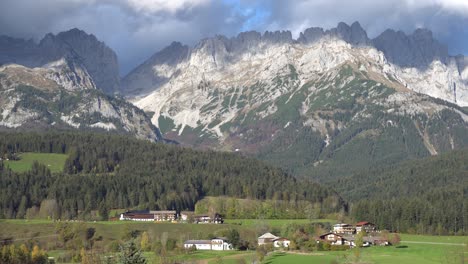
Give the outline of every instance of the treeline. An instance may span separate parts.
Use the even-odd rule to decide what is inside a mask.
[[[23,244],[19,245],[12,244],[8,245],[0,245],[0,263],[7,264],[45,264],[49,263],[48,259],[48,255],[36,245],[32,247],[32,249]]]
[[[332,191],[312,182],[299,181],[278,169],[256,160],[246,158],[239,155],[209,151],[197,151],[169,145],[146,142],[122,136],[88,133],[68,133],[51,132],[43,134],[27,133],[0,133],[0,155],[4,156],[9,154],[23,152],[65,153],[69,155],[63,173],[53,174],[43,165],[35,163],[28,173],[16,173],[0,164],[0,217],[15,218],[33,217],[39,215],[46,215],[53,218],[71,219],[89,216],[93,210],[99,210],[100,217],[107,218],[110,208],[120,208],[193,210],[196,202],[206,196],[225,196],[254,199],[274,199],[293,201],[305,200],[320,204],[329,196],[337,197],[336,201],[327,211],[342,211],[347,205]]]
[[[382,229],[387,229],[401,232],[435,234],[468,234],[468,148],[443,154],[425,159],[408,161],[397,165],[374,169],[356,174],[350,177],[336,181],[332,185],[348,200],[353,202],[351,213],[356,220],[367,220],[375,223]]]
[[[344,212],[336,212],[337,206],[340,202],[339,196],[329,196],[320,203],[314,203],[309,201],[303,200],[286,199],[280,200],[276,197],[266,200],[239,199],[231,197],[206,197],[196,203],[195,210],[195,214],[204,214],[217,212],[228,218],[235,219],[317,219],[322,218],[337,217],[339,213],[346,213]]]
[[[416,234],[451,235],[468,235],[468,189],[466,188],[442,190],[430,192],[420,196],[390,199],[384,200],[376,199],[360,200],[352,206],[351,216],[356,219],[364,219],[374,223],[381,229]]]

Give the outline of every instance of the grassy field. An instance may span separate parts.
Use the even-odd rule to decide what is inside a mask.
[[[53,172],[59,172],[63,171],[64,165],[68,155],[63,154],[49,153],[23,153],[19,155],[20,160],[16,161],[9,160],[4,162],[6,166],[11,168],[14,172],[24,172],[30,170],[34,161],[37,161],[47,166]]]
[[[213,264],[222,262],[223,264],[236,263],[242,259],[250,263],[255,259],[255,251],[196,251],[188,254],[181,254],[174,256],[168,256],[167,258],[173,263],[202,263]],[[155,254],[151,252],[146,252],[145,256],[150,263],[161,263],[161,258]]]
[[[391,264],[389,263],[410,264],[461,263],[462,254],[465,254],[465,263],[468,263],[468,238],[459,236],[429,236],[401,234],[402,244],[398,247],[374,247],[361,249],[362,260],[367,263]],[[230,228],[236,228],[240,233],[242,238],[255,241],[257,236],[255,220],[244,220],[229,220],[227,224],[220,225],[210,224],[185,224],[126,222],[121,221],[109,222],[84,222],[72,223],[72,225],[83,225],[96,228],[95,237],[103,237],[102,241],[96,242],[95,246],[101,250],[107,250],[108,245],[114,241],[119,241],[128,230],[147,231],[153,239],[159,240],[163,236],[176,239],[179,246],[185,239],[204,239]],[[54,246],[57,240],[55,228],[56,223],[46,220],[0,220],[0,238],[12,237],[15,242],[21,243],[31,241],[41,244],[41,247],[49,251],[50,255],[57,257],[68,252],[64,250],[55,250]],[[212,252],[204,251],[197,251],[192,253],[171,253],[170,259],[178,262],[201,263],[239,263],[242,259],[249,263],[256,258],[256,253],[251,251]],[[343,263],[352,256],[352,251],[338,252],[321,252],[307,253],[274,253],[266,258],[264,263],[272,264],[293,263]],[[292,223],[308,224],[310,220],[261,220],[270,225],[278,227],[285,224]],[[152,252],[144,252],[150,263],[159,263],[160,257]],[[332,220],[320,220],[327,223]]]
[[[466,244],[468,241],[467,237],[456,236],[426,236],[402,234],[402,241],[409,241],[403,242],[398,246],[362,248],[361,251],[361,259],[363,263],[394,264],[392,263],[405,264],[419,264],[454,263],[466,263],[468,260],[468,248]],[[347,251],[345,252],[315,252],[307,254],[285,253],[274,253],[264,261],[265,264],[302,263],[316,264],[329,263],[344,263],[348,260],[353,258],[353,251]]]
[[[230,224],[243,226],[250,227],[254,227],[260,225],[267,225],[271,227],[281,227],[288,224],[303,224],[324,223],[328,223],[326,222],[333,224],[337,222],[336,220],[328,219],[312,219],[314,220],[306,219],[225,219],[225,223]]]

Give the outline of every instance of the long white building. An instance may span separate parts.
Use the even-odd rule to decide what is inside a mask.
[[[232,250],[233,248],[232,244],[229,243],[222,238],[213,238],[215,239],[207,240],[188,240],[184,242],[184,248],[189,249],[194,247],[198,250],[215,250],[219,251],[226,250]]]

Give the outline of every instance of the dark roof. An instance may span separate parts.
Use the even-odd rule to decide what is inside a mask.
[[[332,234],[339,237],[343,237],[343,236],[332,232],[328,232],[328,233],[323,234],[319,236],[321,238],[326,236]]]
[[[183,243],[185,244],[211,244],[211,240],[188,240]]]
[[[274,241],[291,241],[289,239],[282,237],[278,238],[273,240]]]
[[[163,211],[149,211],[149,213],[154,214],[176,214],[176,211],[174,210],[165,210]]]
[[[145,219],[154,219],[154,215],[152,214],[143,214],[129,213],[125,213],[124,216],[128,218],[132,218]]]
[[[371,225],[375,225],[373,223],[365,221],[360,221],[362,222],[358,222],[356,225],[356,226]]]
[[[130,211],[126,211],[125,214],[129,213],[134,214],[148,214],[149,212],[149,210],[128,210]]]

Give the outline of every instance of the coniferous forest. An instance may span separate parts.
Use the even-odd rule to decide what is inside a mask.
[[[335,192],[312,182],[298,180],[278,169],[259,161],[234,154],[205,151],[197,151],[167,144],[156,144],[129,138],[124,136],[86,133],[2,133],[0,137],[0,151],[4,157],[13,157],[16,153],[31,152],[54,153],[64,153],[68,154],[63,173],[52,174],[44,164],[35,163],[30,171],[23,173],[15,173],[0,162],[0,217],[13,218],[24,218],[31,214],[64,219],[74,219],[88,214],[93,210],[99,210],[100,215],[106,217],[110,209],[169,209],[180,210],[193,209],[197,201],[206,196],[225,196],[252,199],[275,199],[296,202],[305,200],[315,204],[322,204],[321,213],[332,213],[346,210],[346,204]]]
[[[11,218],[50,217],[56,219],[86,219],[92,211],[98,211],[101,219],[108,219],[110,209],[158,209],[193,210],[197,202],[208,196],[221,196],[257,200],[272,200],[287,201],[296,216],[309,217],[303,210],[306,201],[321,214],[314,217],[346,214],[354,221],[364,220],[374,222],[381,229],[403,232],[433,234],[467,234],[468,216],[468,150],[455,151],[437,156],[364,171],[321,185],[302,179],[297,179],[278,169],[259,161],[236,154],[194,150],[167,144],[156,144],[122,136],[91,133],[50,132],[46,133],[0,133],[0,156],[14,158],[16,154],[25,152],[64,153],[68,156],[62,173],[51,173],[45,164],[34,163],[30,171],[22,173],[14,172],[0,161],[0,218]],[[229,217],[240,218],[252,217],[238,212],[231,212]]]
[[[356,219],[365,219],[373,222],[382,228],[401,232],[444,235],[449,234],[457,234],[462,235],[468,233],[468,149],[449,152],[432,157],[416,160],[411,160],[395,165],[364,171],[331,183],[342,196],[352,204],[351,215]]]

